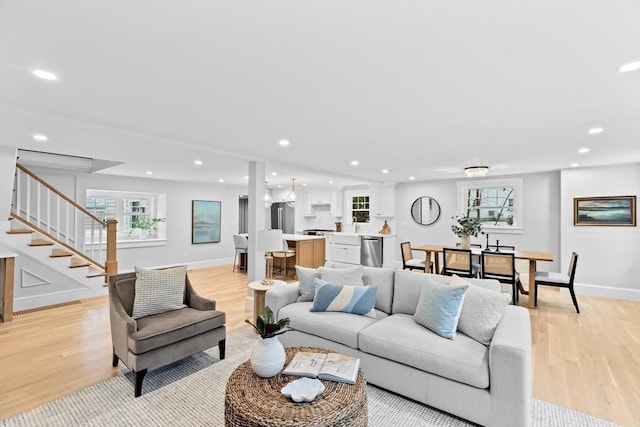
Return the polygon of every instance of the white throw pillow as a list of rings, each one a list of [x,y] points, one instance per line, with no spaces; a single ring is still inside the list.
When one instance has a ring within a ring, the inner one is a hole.
[[[180,267],[161,269],[143,269],[135,267],[136,275],[134,305],[133,304],[132,317],[135,319],[151,315],[179,309],[185,307],[184,303],[185,283],[187,266],[180,266]]]
[[[500,321],[507,306],[511,300],[510,295],[490,290],[483,288],[454,275],[451,281],[451,285],[461,285],[465,284],[469,285],[463,303],[457,329],[461,332],[473,339],[485,345],[489,345],[491,341],[497,326]]]
[[[317,269],[322,280],[338,285],[359,286],[363,286],[364,284],[362,278],[364,268],[360,265],[358,266],[343,268],[336,268],[320,267]]]

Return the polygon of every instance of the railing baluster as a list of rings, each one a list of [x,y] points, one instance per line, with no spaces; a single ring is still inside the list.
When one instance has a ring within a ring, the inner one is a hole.
[[[19,216],[21,215],[21,203],[22,183],[21,181],[22,177],[22,173],[18,168],[16,171],[16,195],[15,193],[16,202],[15,209],[16,209],[15,213]]]
[[[36,223],[38,227],[42,228],[41,209],[41,186],[39,182],[37,182],[36,185]]]
[[[26,190],[27,188],[26,201],[26,207],[25,211],[26,219],[28,222],[32,222],[30,214],[31,200],[31,187],[30,182],[27,177]]]
[[[46,192],[46,218],[47,230],[51,235],[51,192],[47,187]]]

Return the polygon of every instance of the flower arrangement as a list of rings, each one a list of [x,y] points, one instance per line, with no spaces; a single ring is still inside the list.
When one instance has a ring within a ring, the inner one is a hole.
[[[478,233],[482,233],[482,227],[481,223],[477,220],[466,216],[456,216],[451,218],[455,220],[455,223],[451,226],[451,230],[459,237],[466,236],[472,236],[477,237]]]
[[[263,339],[270,338],[284,333],[291,330],[288,326],[290,322],[290,318],[285,318],[275,322],[273,313],[269,306],[266,306],[263,314],[258,316],[255,325],[248,320],[244,321],[255,328],[259,334]]]

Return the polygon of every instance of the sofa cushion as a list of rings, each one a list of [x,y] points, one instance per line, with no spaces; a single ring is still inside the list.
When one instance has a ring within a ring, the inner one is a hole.
[[[135,293],[132,313],[132,317],[135,319],[172,310],[176,310],[185,307],[184,301],[186,272],[187,270],[186,266],[163,269],[143,269],[136,267],[136,272]]]
[[[314,279],[316,286],[316,292],[311,311],[336,311],[364,315],[370,312],[374,307],[376,299],[376,288],[367,286],[350,286],[336,285],[325,281],[321,279]]]
[[[423,285],[414,316],[414,321],[441,336],[450,339],[454,339],[463,303],[469,284],[464,284],[460,286],[444,285],[433,281],[428,278]]]
[[[321,279],[331,283],[340,285],[361,286],[364,284],[362,280],[363,266],[354,266],[347,268],[337,268],[319,267],[318,270]]]
[[[426,282],[427,278],[425,274],[408,270],[395,270],[393,299],[392,310],[392,314],[400,313],[414,315],[422,289],[422,285]]]
[[[475,387],[482,389],[489,387],[489,349],[483,345],[461,333],[457,334],[455,340],[445,339],[415,323],[411,315],[401,314],[395,314],[377,321],[360,332],[359,341],[360,350],[384,358],[396,361],[400,363]]]
[[[129,349],[135,354],[141,354],[203,333],[225,325],[225,313],[217,310],[198,310],[188,307],[144,317],[137,320],[137,331],[130,334],[128,338]]]
[[[451,282],[452,285],[457,285],[468,284],[468,289],[465,296],[458,325],[458,330],[468,336],[485,345],[489,345],[494,334],[496,328],[502,317],[504,312],[511,301],[511,295],[486,289],[465,280],[454,275]]]
[[[372,286],[376,288],[376,303],[375,308],[391,315],[393,299],[393,290],[395,269],[391,268],[382,268],[363,266],[362,279],[365,286]],[[327,261],[324,267],[335,268],[350,268],[354,265],[349,264]]]
[[[315,285],[314,278],[320,278],[320,274],[316,268],[312,268],[304,267],[296,265],[295,267],[297,276],[299,281],[299,297],[297,298],[297,302],[313,301],[315,293]]]
[[[339,312],[310,312],[313,303],[309,302],[302,302],[287,305],[281,308],[278,314],[279,318],[290,317],[290,327],[298,331],[330,340],[357,349],[358,347],[358,337],[361,330],[377,321],[375,319],[365,316]],[[378,319],[388,316],[384,313],[376,310],[376,316]]]

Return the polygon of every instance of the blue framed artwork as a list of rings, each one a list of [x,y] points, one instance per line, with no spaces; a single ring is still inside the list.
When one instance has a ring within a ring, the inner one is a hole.
[[[218,243],[221,239],[221,201],[214,201],[192,200],[192,244],[211,243]]]
[[[579,226],[583,225],[598,226],[636,226],[636,196],[614,196],[612,197],[596,197],[574,198],[574,225]]]

